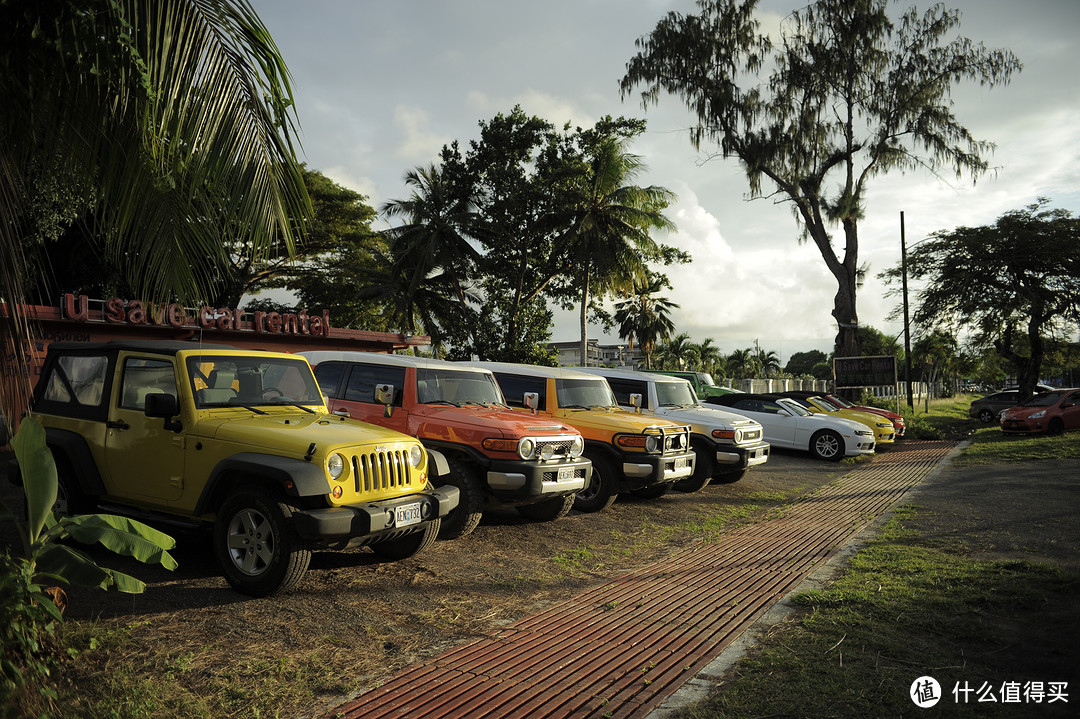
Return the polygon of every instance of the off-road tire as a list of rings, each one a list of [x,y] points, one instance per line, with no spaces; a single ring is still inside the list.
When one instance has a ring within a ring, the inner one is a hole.
[[[821,460],[834,461],[840,461],[845,456],[844,441],[840,434],[833,430],[826,429],[816,432],[810,439],[809,450],[813,456]]]
[[[421,530],[399,538],[375,543],[369,546],[375,554],[385,559],[395,561],[403,560],[416,555],[434,544],[439,534],[441,526],[441,520],[436,518],[425,525]]]
[[[218,513],[214,528],[214,552],[229,584],[239,592],[258,597],[270,596],[294,587],[301,579],[309,566],[311,558],[310,548],[297,534],[291,520],[293,509],[281,499],[253,490],[242,490],[227,498]]]
[[[658,484],[642,488],[634,489],[630,491],[631,495],[641,499],[654,499],[665,495],[672,488],[672,483]]]
[[[54,460],[57,472],[57,499],[53,506],[53,512],[59,516],[72,516],[94,512],[96,505],[91,497],[82,492],[73,469],[68,459],[60,453],[54,451]]]
[[[573,505],[574,510],[589,513],[600,511],[612,505],[618,496],[615,490],[618,477],[614,464],[606,457],[597,456],[588,458],[592,461],[593,468],[591,482],[586,488],[577,492]]]
[[[703,444],[695,444],[693,448],[696,455],[693,472],[690,476],[679,479],[673,484],[673,488],[679,492],[690,493],[699,491],[708,485],[716,471],[716,464],[713,450]]]
[[[469,461],[451,457],[447,458],[450,474],[438,477],[438,485],[452,485],[459,489],[459,501],[457,507],[441,520],[441,528],[438,535],[439,539],[446,540],[454,539],[471,533],[481,522],[484,498],[479,467]]]
[[[540,522],[553,521],[567,515],[574,505],[576,494],[568,494],[562,496],[549,499],[541,502],[516,506],[517,511],[522,517]]]

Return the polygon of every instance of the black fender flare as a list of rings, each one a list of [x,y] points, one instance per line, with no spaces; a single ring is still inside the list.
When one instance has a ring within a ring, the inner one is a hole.
[[[420,439],[429,454],[430,459],[434,461],[437,472],[432,473],[429,466],[429,474],[436,476],[447,475],[450,470],[446,456],[461,456],[466,457],[472,462],[482,468],[488,468],[491,464],[491,459],[472,447],[458,443],[444,442],[438,440]]]
[[[428,455],[428,472],[429,476],[443,476],[449,473],[449,465],[445,455],[441,452],[432,448],[425,446],[425,449]]]
[[[328,495],[331,490],[328,478],[320,465],[300,459],[250,452],[243,452],[224,459],[215,466],[211,473],[195,507],[196,516],[216,511],[236,477],[255,477],[278,488],[288,497],[302,497]]]
[[[583,457],[591,454],[603,457],[621,467],[624,460],[625,454],[616,448],[612,443],[608,442],[593,440],[585,440],[585,447]]]
[[[80,491],[89,496],[100,496],[105,494],[105,487],[95,460],[86,441],[80,434],[67,430],[55,428],[45,428],[47,445],[55,457],[63,457],[72,471]]]

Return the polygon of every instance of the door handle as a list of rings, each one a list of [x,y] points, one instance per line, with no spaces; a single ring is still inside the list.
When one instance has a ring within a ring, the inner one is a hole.
[[[106,423],[106,427],[110,429],[116,429],[125,430],[130,429],[130,425],[126,421],[122,420],[111,420]]]
[[[344,417],[348,418],[352,416],[348,411],[343,409],[339,409],[332,412],[335,415]]]

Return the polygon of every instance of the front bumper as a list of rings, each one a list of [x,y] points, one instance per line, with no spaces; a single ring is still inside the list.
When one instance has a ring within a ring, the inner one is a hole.
[[[696,456],[692,450],[684,453],[657,455],[624,455],[622,467],[624,481],[628,488],[638,488],[666,482],[672,482],[693,474]]]
[[[532,498],[546,496],[557,496],[579,491],[588,486],[591,480],[592,464],[590,460],[583,457],[577,459],[542,462],[503,460],[493,460],[486,474],[488,488],[500,499],[505,500]]]
[[[292,519],[297,532],[303,539],[332,541],[375,536],[405,529],[412,529],[432,520],[445,517],[458,505],[459,491],[457,487],[448,485],[422,492],[386,500],[367,502],[362,504],[294,511]],[[415,524],[398,526],[395,520],[397,508],[419,503],[421,521]]]
[[[771,449],[771,445],[765,442],[754,445],[746,446],[717,445],[715,456],[717,464],[725,468],[745,469],[767,462]]]

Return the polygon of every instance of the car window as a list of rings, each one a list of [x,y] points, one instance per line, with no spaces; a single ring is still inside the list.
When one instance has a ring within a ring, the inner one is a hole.
[[[95,407],[100,405],[104,396],[104,388],[108,371],[108,359],[103,355],[73,355],[59,358],[47,380],[43,400],[51,402],[74,404],[86,407]]]
[[[659,382],[655,384],[657,396],[657,401],[660,406],[674,406],[697,405],[697,400],[696,395],[688,382]]]
[[[340,395],[340,389],[341,380],[347,368],[346,364],[342,362],[326,362],[320,364],[314,368],[316,379],[321,389],[327,396],[337,399]]]
[[[496,372],[495,376],[508,405],[512,407],[525,407],[523,399],[526,393],[534,392],[539,395],[539,407],[542,409],[546,407],[546,378],[500,372]]]
[[[260,356],[230,356],[196,355],[188,358],[187,364],[197,408],[237,405],[242,406],[284,404],[322,404],[321,393],[307,362],[301,358],[284,358]]]
[[[493,376],[486,372],[450,370],[444,368],[432,369],[417,369],[417,402],[425,403],[451,402],[457,404],[503,404],[503,397],[498,385]]]
[[[405,380],[405,368],[397,366],[357,363],[350,363],[349,375],[344,390],[344,400],[375,404],[375,386],[380,385],[392,385],[394,389],[392,406],[398,407],[402,406],[402,391]]]
[[[177,395],[177,386],[173,363],[164,360],[135,357],[127,357],[124,363],[119,406],[128,409],[144,411],[147,395],[158,393]]]
[[[641,394],[643,405],[648,405],[648,385],[646,381],[614,378],[608,378],[607,381],[619,405],[626,406],[630,405],[629,396],[634,393]],[[658,390],[663,385],[668,383],[657,383]]]
[[[1062,396],[1061,392],[1048,392],[1040,394],[1034,396],[1021,404],[1021,406],[1030,407],[1047,407],[1055,405]]]
[[[557,399],[559,408],[583,407],[588,408],[617,406],[613,395],[607,382],[603,378],[587,379],[556,379],[556,386]]]

